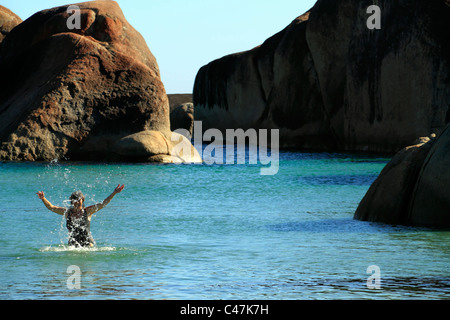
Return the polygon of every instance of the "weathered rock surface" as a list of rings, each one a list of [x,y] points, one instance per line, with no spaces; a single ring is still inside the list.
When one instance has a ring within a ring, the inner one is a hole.
[[[6,36],[7,35],[11,32],[11,30],[22,22],[22,19],[10,10],[0,5],[0,44]]]
[[[394,157],[387,165],[376,180],[371,186],[355,212],[354,218],[360,220],[396,224],[437,228],[450,228],[450,196],[448,192],[450,188],[450,173],[448,169],[450,164],[450,126],[437,138],[422,138],[418,144],[405,148],[398,153]]]
[[[281,146],[327,150],[395,152],[410,144],[418,137],[440,132],[450,120],[450,29],[448,23],[450,16],[450,3],[445,0],[430,1],[422,0],[409,1],[403,0],[397,1],[381,0],[376,3],[381,9],[381,30],[369,30],[367,26],[368,14],[367,9],[374,1],[340,0],[319,0],[309,12],[296,19],[286,28],[266,41],[260,46],[249,51],[230,55],[214,61],[199,70],[194,87],[195,120],[203,120],[203,129],[216,128],[223,130],[227,128],[280,128]]]
[[[81,8],[81,29],[70,30],[66,24],[70,15],[67,11],[67,5],[38,12],[12,30],[3,42],[0,51],[0,85],[2,89],[0,93],[0,160],[11,160],[46,161],[54,159],[87,160],[142,160],[142,154],[116,152],[116,143],[124,138],[137,133],[150,131],[159,133],[138,141],[153,159],[163,150],[170,157],[169,148],[161,149],[159,142],[152,143],[147,140],[162,135],[166,140],[171,138],[168,98],[163,85],[156,60],[142,37],[127,21],[117,3],[113,1],[94,1],[76,4]]]

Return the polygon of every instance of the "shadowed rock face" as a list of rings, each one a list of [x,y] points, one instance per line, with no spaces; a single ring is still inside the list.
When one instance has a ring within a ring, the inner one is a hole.
[[[426,158],[420,172],[411,199],[411,203],[408,213],[408,217],[410,224],[445,228],[450,229],[450,196],[448,190],[450,190],[450,126],[448,126],[435,143]]]
[[[319,0],[309,12],[296,19],[284,30],[270,38],[262,45],[249,51],[230,55],[214,61],[199,70],[194,87],[195,120],[203,120],[203,129],[214,128],[280,128],[281,146],[327,150],[396,152],[414,141],[418,137],[440,132],[450,120],[450,79],[449,75],[450,55],[450,29],[447,24],[450,17],[450,3],[444,0],[428,1],[424,0],[376,1],[381,10],[381,30],[368,30],[367,25],[367,9],[374,1],[340,0]]]
[[[216,128],[223,130],[230,128],[254,129],[265,128],[281,128],[280,135],[284,146],[294,146],[312,147],[319,145],[324,148],[332,147],[333,141],[329,138],[331,135],[327,116],[324,110],[317,74],[314,68],[312,57],[309,51],[305,34],[309,12],[293,21],[287,28],[265,41],[262,45],[246,52],[230,55],[215,61],[201,68],[196,78],[194,89],[194,108],[195,120],[203,121],[203,129]]]
[[[450,126],[449,125],[437,139],[423,138],[418,144],[405,148],[395,155],[383,170],[380,175],[370,188],[356,210],[354,218],[359,220],[381,222],[392,224],[396,224],[450,229],[450,199],[448,191],[450,187],[450,173],[448,169],[450,165]]]
[[[33,161],[59,159],[84,160],[115,160],[133,158],[133,154],[120,155],[114,152],[113,145],[122,138],[136,133],[152,131],[159,132],[170,140],[169,105],[156,60],[142,37],[126,20],[119,6],[113,1],[95,1],[77,4],[81,10],[81,29],[68,30],[68,5],[38,12],[12,30],[0,46],[0,85],[2,89],[0,93],[0,160],[24,160]],[[150,151],[147,156],[154,156],[157,152]],[[158,134],[143,135],[154,138]]]
[[[369,189],[356,210],[354,218],[358,220],[377,222],[382,222],[392,224],[400,224],[404,225],[409,224],[408,212],[413,192],[421,169],[426,158],[435,141],[426,138],[416,144],[405,148],[397,153],[389,163],[385,167]]]
[[[22,22],[21,18],[8,9],[0,5],[0,43],[3,41],[7,34],[8,35],[11,31],[11,30]]]

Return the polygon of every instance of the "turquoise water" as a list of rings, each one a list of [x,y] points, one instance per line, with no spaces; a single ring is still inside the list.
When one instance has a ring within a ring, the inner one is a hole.
[[[0,299],[290,299],[448,299],[450,291],[450,232],[355,221],[351,218],[359,202],[389,159],[343,154],[280,152],[280,170],[275,176],[261,176],[259,165],[156,165],[146,164],[0,163]],[[91,229],[98,246],[93,249],[74,249],[66,246],[67,234],[63,218],[47,210],[34,193],[43,189],[50,202],[62,206],[74,190],[83,190],[88,205],[103,201],[120,182],[126,184],[125,190],[114,198],[109,206],[94,216]],[[367,268],[372,265],[380,267],[381,289],[369,289]],[[66,285],[69,278],[68,268],[74,265],[81,271],[79,287],[72,289]]]

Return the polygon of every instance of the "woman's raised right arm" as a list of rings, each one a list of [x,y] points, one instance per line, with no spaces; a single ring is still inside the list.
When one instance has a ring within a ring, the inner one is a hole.
[[[45,198],[44,192],[40,191],[37,194],[39,198],[40,199],[41,199],[45,206],[51,211],[60,215],[64,215],[66,210],[65,208],[61,207],[54,206],[54,205],[50,203],[50,201]]]

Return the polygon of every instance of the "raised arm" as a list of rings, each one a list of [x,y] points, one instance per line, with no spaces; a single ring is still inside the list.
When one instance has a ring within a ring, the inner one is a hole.
[[[66,210],[65,208],[61,207],[54,206],[50,201],[45,198],[45,196],[44,192],[41,191],[37,193],[38,196],[42,201],[47,208],[49,210],[60,215],[64,215]]]
[[[102,209],[107,205],[108,205],[115,195],[119,193],[124,189],[124,185],[120,186],[120,183],[115,189],[112,194],[107,197],[103,202],[86,208],[86,213],[87,211],[88,216],[92,216],[95,213]]]

